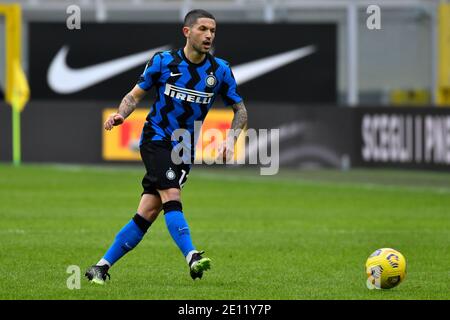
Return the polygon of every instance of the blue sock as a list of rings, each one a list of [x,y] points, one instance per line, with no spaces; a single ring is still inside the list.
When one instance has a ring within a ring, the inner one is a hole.
[[[116,237],[114,242],[103,257],[111,266],[123,256],[128,252],[132,250],[142,239],[144,235],[151,223],[147,221],[142,217],[136,214],[134,218],[127,223],[119,232]]]
[[[185,257],[187,256],[190,251],[195,250],[195,247],[193,246],[188,225],[184,217],[181,206],[181,203],[177,201],[170,201],[163,204],[163,206],[165,213],[165,217],[166,225],[173,239]]]

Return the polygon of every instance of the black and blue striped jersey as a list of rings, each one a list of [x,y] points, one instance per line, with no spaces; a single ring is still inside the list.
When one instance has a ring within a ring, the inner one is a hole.
[[[138,86],[142,89],[148,91],[154,86],[156,90],[156,98],[146,119],[140,141],[140,145],[146,141],[172,141],[173,147],[178,143],[171,138],[173,132],[178,129],[187,129],[191,135],[190,148],[196,142],[194,138],[194,121],[203,122],[215,99],[217,94],[221,95],[225,105],[231,105],[243,101],[237,91],[237,85],[228,62],[222,59],[215,57],[208,53],[203,61],[196,65],[187,59],[182,49],[156,53],[147,64],[138,82]]]

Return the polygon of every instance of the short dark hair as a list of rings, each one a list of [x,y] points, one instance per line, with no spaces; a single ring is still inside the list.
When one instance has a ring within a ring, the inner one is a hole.
[[[205,10],[201,9],[196,9],[187,13],[184,19],[184,23],[183,26],[191,27],[196,23],[197,19],[202,18],[207,18],[215,20],[215,17],[209,12]]]

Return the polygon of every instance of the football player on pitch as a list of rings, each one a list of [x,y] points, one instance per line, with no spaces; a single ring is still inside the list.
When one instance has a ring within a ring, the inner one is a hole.
[[[230,127],[239,133],[247,124],[247,112],[242,99],[236,91],[236,82],[229,65],[226,61],[213,56],[209,52],[215,37],[216,23],[214,16],[205,10],[192,10],[185,17],[182,31],[187,40],[184,48],[156,53],[148,63],[137,84],[123,99],[116,113],[110,115],[104,124],[106,131],[122,124],[152,87],[156,88],[157,96],[144,125],[140,141],[140,153],[146,168],[146,173],[142,181],[143,191],[137,212],[131,220],[121,229],[110,247],[97,264],[90,267],[85,274],[89,281],[103,285],[109,275],[108,270],[122,257],[139,243],[162,209],[168,231],[185,258],[188,265],[192,279],[201,278],[204,272],[210,268],[210,259],[201,255],[205,252],[196,250],[191,238],[190,231],[182,210],[181,195],[181,188],[187,179],[194,154],[195,141],[194,134],[194,121],[203,122],[217,94],[221,95],[225,104],[232,107],[235,114]],[[180,129],[185,129],[190,133],[191,141],[183,141],[183,145],[189,144],[191,152],[190,161],[176,164],[171,156],[172,151],[179,143],[171,134]],[[230,160],[238,133],[227,137],[218,150],[220,157]]]

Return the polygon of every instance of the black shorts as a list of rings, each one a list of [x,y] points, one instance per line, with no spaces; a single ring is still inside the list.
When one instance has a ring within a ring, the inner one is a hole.
[[[188,178],[188,174],[191,166],[183,163],[178,165],[173,163],[171,156],[172,146],[170,142],[160,141],[150,141],[142,144],[140,148],[140,154],[146,168],[146,173],[142,181],[143,190],[142,194],[153,194],[158,195],[157,190],[163,190],[171,188],[176,188],[181,189]]]

